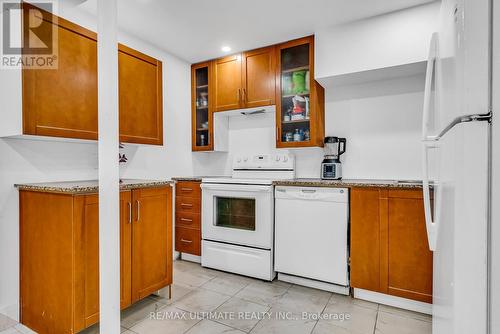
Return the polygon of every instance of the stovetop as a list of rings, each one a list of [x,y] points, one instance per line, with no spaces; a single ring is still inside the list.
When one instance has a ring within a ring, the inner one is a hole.
[[[227,184],[246,184],[251,185],[249,184],[258,185],[272,185],[275,180],[271,179],[266,179],[244,178],[234,178],[230,176],[226,176],[228,177],[214,177],[202,178],[202,183],[206,183]]]
[[[218,177],[202,178],[202,183],[233,184],[272,185],[273,181],[287,179],[293,179],[295,176],[295,160],[293,155],[289,154],[259,154],[261,155],[236,156],[233,158],[232,171],[232,175],[225,177]]]

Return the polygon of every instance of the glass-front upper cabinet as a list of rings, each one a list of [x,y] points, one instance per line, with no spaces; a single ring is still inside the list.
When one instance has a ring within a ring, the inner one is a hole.
[[[192,151],[211,151],[213,147],[212,108],[212,103],[211,98],[212,94],[210,85],[211,75],[211,67],[209,62],[192,65]]]
[[[314,80],[314,37],[310,36],[278,45],[277,64],[278,77],[277,84],[276,113],[277,135],[277,148],[298,147],[323,146],[324,128],[324,89]]]

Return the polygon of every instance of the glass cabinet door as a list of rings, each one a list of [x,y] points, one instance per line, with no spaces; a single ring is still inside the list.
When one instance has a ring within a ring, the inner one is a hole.
[[[318,115],[320,111],[315,109],[314,105],[319,105],[316,92],[316,84],[314,80],[313,63],[313,37],[307,37],[302,39],[289,42],[280,45],[278,53],[279,87],[277,101],[277,147],[293,147],[318,146],[317,138],[321,132]]]
[[[192,77],[193,85],[192,89],[193,129],[192,147],[193,151],[200,151],[211,150],[213,146],[212,141],[212,131],[211,108],[211,104],[209,90],[210,68],[208,62],[203,64],[193,65],[192,72]]]

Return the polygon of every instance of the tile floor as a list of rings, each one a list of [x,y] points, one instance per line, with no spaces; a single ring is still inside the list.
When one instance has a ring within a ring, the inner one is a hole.
[[[231,334],[256,333],[263,334],[279,333],[292,334],[312,333],[317,334],[424,334],[431,333],[431,320],[430,316],[376,304],[339,295],[277,281],[271,283],[204,268],[197,264],[184,261],[175,261],[174,268],[173,298],[169,300],[161,296],[150,296],[122,312],[122,334],[216,334],[220,333]],[[0,315],[0,334],[34,333],[23,326]],[[100,331],[96,325],[81,333],[86,334],[96,334]]]

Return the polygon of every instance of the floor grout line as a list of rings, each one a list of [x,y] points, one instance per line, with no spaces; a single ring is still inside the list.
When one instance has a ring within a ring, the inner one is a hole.
[[[378,318],[379,314],[378,308],[377,306],[377,310],[376,314],[374,327],[373,332],[373,334],[375,334],[377,327]]]
[[[324,314],[324,313],[326,309],[330,303],[330,302],[333,297],[333,293],[331,293],[326,304],[323,308],[323,309],[320,313],[320,314]],[[317,320],[310,332],[312,334],[314,331],[319,322],[319,320]]]

